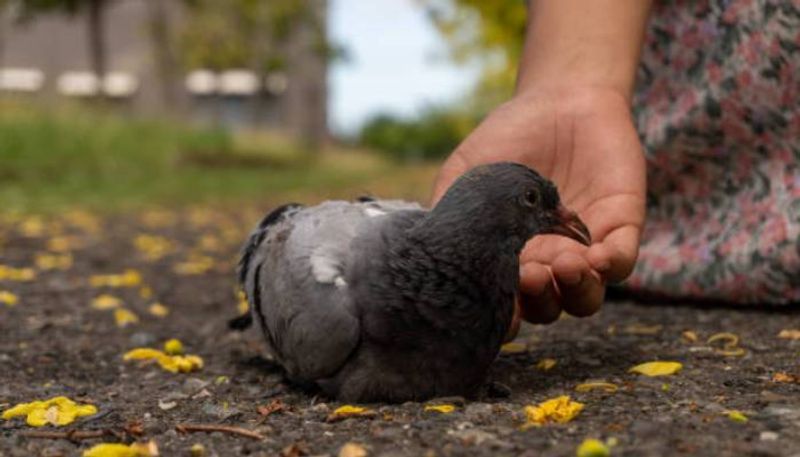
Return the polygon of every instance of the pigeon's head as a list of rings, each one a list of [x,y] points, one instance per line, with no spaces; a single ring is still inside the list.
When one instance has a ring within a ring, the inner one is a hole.
[[[591,237],[587,228],[577,215],[562,205],[555,185],[532,169],[520,164],[508,162],[503,162],[475,167],[463,175],[454,183],[434,209],[433,214],[459,214],[470,219],[471,229],[479,233],[483,227],[492,234],[519,239],[523,242],[538,234],[556,234],[568,237],[586,245],[591,245]]]

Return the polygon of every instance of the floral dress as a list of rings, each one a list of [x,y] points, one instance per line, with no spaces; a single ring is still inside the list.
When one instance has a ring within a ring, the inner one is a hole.
[[[800,303],[800,1],[711,0],[707,1],[655,1],[641,63],[633,110],[648,161],[648,211],[638,265],[626,285],[631,290],[672,297],[708,299],[751,304]]]

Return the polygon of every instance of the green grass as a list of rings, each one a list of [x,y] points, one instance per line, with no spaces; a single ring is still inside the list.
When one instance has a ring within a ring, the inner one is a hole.
[[[191,127],[170,121],[139,119],[73,106],[43,108],[9,102],[0,102],[0,206],[6,210],[33,211],[57,211],[67,207],[84,207],[103,210],[123,210],[150,205],[223,204],[230,202],[277,202],[290,198],[303,201],[368,192],[411,198],[425,198],[435,169],[432,165],[400,165],[370,152],[347,149],[330,149],[314,154],[277,134],[257,133],[233,135],[221,130]]]

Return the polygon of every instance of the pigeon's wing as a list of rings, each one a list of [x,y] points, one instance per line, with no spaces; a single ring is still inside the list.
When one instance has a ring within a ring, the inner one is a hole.
[[[260,227],[261,234],[242,269],[242,278],[251,306],[253,317],[262,329],[272,353],[293,378],[308,381],[331,376],[341,367],[358,343],[360,331],[359,318],[354,311],[345,277],[351,242],[360,230],[377,223],[393,212],[411,209],[420,210],[419,205],[396,201],[327,202],[315,207],[287,210],[265,227]]]

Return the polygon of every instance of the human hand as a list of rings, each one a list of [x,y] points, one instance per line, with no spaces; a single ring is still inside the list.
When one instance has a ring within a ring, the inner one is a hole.
[[[599,310],[603,300],[606,282],[621,281],[629,275],[635,263],[645,212],[645,163],[641,147],[630,116],[628,100],[622,94],[608,89],[571,87],[526,90],[492,112],[451,155],[442,166],[434,188],[435,203],[459,175],[477,165],[501,161],[513,161],[532,167],[555,183],[565,206],[578,213],[591,232],[593,243],[589,248],[567,238],[554,235],[539,235],[529,241],[521,253],[519,309],[515,315],[534,323],[548,323],[557,319],[562,310],[576,316],[588,316]]]

